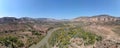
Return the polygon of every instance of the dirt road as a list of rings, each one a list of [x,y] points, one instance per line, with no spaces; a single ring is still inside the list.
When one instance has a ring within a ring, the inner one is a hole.
[[[48,31],[47,35],[39,42],[36,44],[35,44],[28,48],[40,48],[42,46],[47,45],[47,48],[49,48],[48,40],[53,32],[59,29],[60,28],[55,28],[55,29]]]

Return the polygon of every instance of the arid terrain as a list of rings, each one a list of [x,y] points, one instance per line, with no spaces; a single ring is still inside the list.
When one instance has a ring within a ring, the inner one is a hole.
[[[31,18],[25,17],[21,18],[7,17],[0,18],[0,48],[120,48],[120,17],[116,17],[108,15],[95,15],[97,16],[87,17],[78,17],[73,19],[65,20],[59,20],[47,18]]]

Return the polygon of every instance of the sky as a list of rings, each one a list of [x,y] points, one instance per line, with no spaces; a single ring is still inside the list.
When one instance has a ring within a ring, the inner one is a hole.
[[[48,18],[63,19],[70,19],[82,16],[90,16],[102,14],[107,14],[119,17],[120,15],[120,0],[0,0],[0,17],[18,17],[16,18],[24,17],[39,18]]]

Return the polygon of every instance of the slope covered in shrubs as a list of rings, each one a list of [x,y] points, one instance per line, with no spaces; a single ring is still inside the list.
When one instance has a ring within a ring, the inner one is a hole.
[[[69,48],[67,47],[71,44],[70,39],[73,38],[81,38],[85,41],[83,41],[85,46],[86,45],[90,45],[95,43],[95,41],[99,41],[103,39],[102,38],[101,36],[98,36],[89,32],[85,31],[80,27],[64,27],[60,29],[55,31],[52,35],[50,39],[49,38],[49,43],[51,47],[56,46],[60,48]]]

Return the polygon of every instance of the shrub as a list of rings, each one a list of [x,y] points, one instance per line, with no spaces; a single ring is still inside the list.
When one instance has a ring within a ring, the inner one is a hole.
[[[23,42],[18,39],[17,37],[12,36],[9,36],[5,37],[0,37],[0,42],[1,44],[6,46],[9,47],[11,46],[11,48],[15,48],[24,46]]]

